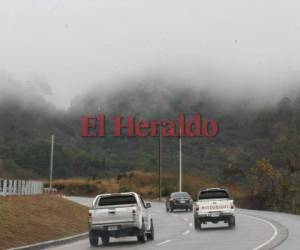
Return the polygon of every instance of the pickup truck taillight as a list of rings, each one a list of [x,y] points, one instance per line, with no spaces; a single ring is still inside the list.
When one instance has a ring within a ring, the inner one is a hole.
[[[91,223],[92,219],[92,213],[90,212],[89,211],[88,218],[89,223]]]
[[[132,211],[132,215],[135,216],[136,216],[136,209],[133,209]]]

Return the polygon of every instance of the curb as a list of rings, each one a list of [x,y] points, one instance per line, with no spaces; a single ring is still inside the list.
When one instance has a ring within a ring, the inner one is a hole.
[[[13,248],[7,249],[10,250],[35,250],[44,249],[48,247],[61,245],[75,241],[82,239],[84,239],[88,237],[88,232],[64,238],[62,238],[60,239],[47,241],[29,245]]]

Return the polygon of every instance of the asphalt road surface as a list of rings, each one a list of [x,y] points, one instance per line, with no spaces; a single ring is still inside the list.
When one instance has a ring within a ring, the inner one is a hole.
[[[241,250],[245,249],[254,250],[266,249],[291,250],[296,250],[300,249],[300,217],[298,216],[281,213],[258,211],[254,211],[238,209],[236,213],[236,222],[237,224],[235,229],[229,229],[226,224],[222,223],[204,225],[204,229],[199,231],[194,231],[193,220],[193,214],[189,212],[182,212],[166,213],[164,203],[152,203],[151,211],[153,216],[155,231],[155,240],[144,243],[138,243],[135,237],[129,237],[116,239],[112,237],[110,245],[104,246],[101,245],[101,240],[99,240],[99,246],[95,248],[90,247],[88,239],[81,240],[64,245],[51,248],[57,250],[67,250],[108,249],[131,249],[135,250],[139,249],[144,250],[156,249],[167,250],[192,250],[196,249],[209,250]],[[90,207],[92,199],[88,198],[74,197],[70,197],[69,199]]]

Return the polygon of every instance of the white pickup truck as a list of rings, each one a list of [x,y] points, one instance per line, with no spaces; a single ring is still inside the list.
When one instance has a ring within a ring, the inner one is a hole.
[[[103,244],[108,244],[110,237],[137,236],[138,241],[143,242],[154,239],[154,232],[153,221],[149,209],[152,205],[149,203],[145,203],[141,196],[132,192],[127,193],[105,194],[98,195],[94,200],[92,207],[89,211],[89,238],[91,246],[97,246],[99,237],[101,237]]]
[[[194,212],[194,226],[196,230],[201,229],[201,225],[208,222],[217,223],[223,221],[228,224],[230,228],[235,228],[235,217],[234,212],[235,208],[233,200],[230,197],[228,193],[225,189],[217,188],[211,188],[200,191],[195,205]]]

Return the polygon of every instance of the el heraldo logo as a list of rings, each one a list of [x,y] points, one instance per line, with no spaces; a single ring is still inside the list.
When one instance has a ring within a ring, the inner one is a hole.
[[[116,115],[112,117],[113,131],[113,136],[119,137],[123,136],[134,137],[157,137],[161,132],[161,136],[166,137],[174,137],[178,136],[189,137],[213,137],[217,135],[219,131],[218,123],[212,119],[206,119],[202,118],[201,114],[197,113],[189,119],[183,113],[179,113],[176,120],[152,120],[138,119],[133,116],[128,116]],[[106,136],[107,117],[102,113],[98,115],[86,115],[81,117],[81,137],[102,137]]]

